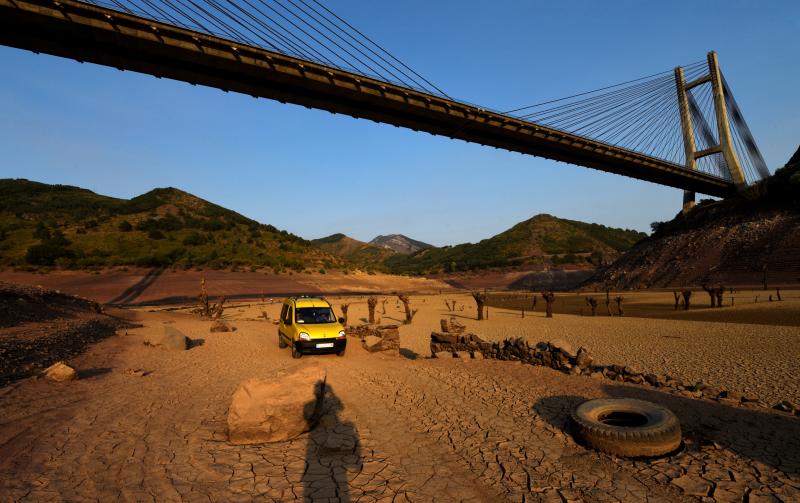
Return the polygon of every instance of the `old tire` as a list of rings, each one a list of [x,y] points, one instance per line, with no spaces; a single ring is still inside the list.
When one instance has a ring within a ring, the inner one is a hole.
[[[665,455],[678,449],[681,443],[681,431],[679,419],[668,409],[660,405],[645,401],[633,399],[596,399],[584,402],[577,407],[572,414],[576,437],[595,449],[608,453],[628,457],[648,457]]]
[[[291,355],[293,359],[298,359],[302,357],[303,355],[301,351],[297,348],[296,344],[292,343],[294,344],[291,344]]]

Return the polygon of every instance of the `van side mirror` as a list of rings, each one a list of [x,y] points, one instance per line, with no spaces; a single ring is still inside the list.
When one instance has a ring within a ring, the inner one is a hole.
[[[338,323],[343,324],[345,323],[345,319],[343,317],[339,317],[338,319]]]

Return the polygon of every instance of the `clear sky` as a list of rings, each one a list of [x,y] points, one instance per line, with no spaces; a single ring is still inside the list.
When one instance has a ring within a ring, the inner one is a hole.
[[[106,195],[129,198],[156,187],[175,186],[253,218],[311,239],[339,232],[367,241],[378,234],[399,233],[437,245],[479,241],[538,213],[648,231],[650,222],[669,219],[680,209],[681,191],[579,167],[318,111],[98,66],[1,47],[0,56],[0,176],[81,186]],[[771,170],[782,165],[800,144],[800,1],[548,1],[406,0],[398,2],[358,0],[326,0],[326,4],[452,96],[497,109],[510,109],[663,71],[702,59],[711,48],[719,52],[720,64]]]

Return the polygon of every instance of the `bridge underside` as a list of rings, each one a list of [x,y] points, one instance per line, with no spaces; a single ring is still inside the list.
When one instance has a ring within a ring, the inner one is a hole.
[[[723,197],[735,192],[735,186],[729,181],[669,162],[426,93],[219,38],[87,4],[66,0],[0,0],[0,44],[19,48],[183,81],[329,111],[578,165],[705,194]]]

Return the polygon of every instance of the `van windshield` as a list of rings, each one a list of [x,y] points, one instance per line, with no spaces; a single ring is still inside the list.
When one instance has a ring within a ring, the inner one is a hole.
[[[309,307],[305,308],[296,308],[296,322],[302,324],[311,324],[332,323],[336,321],[335,315],[330,307]]]

